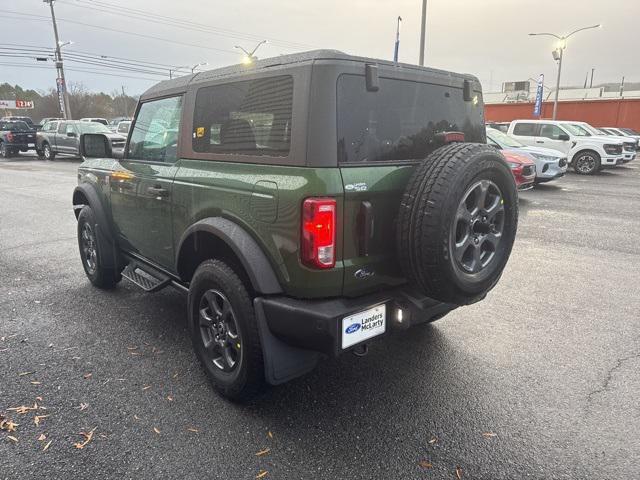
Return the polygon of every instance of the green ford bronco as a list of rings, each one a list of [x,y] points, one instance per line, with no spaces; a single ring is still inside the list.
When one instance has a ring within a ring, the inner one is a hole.
[[[510,255],[517,228],[517,195],[513,177],[502,155],[486,144],[481,87],[476,77],[322,50],[213,70],[159,83],[141,96],[123,155],[115,155],[107,138],[100,134],[82,134],[81,149],[84,160],[78,171],[79,184],[73,194],[80,253],[85,273],[96,288],[113,288],[123,277],[150,293],[169,285],[187,293],[188,321],[195,352],[214,385],[223,395],[238,400],[249,398],[265,384],[280,384],[314,369],[320,358],[345,352],[366,353],[368,343],[382,339],[392,331],[436,320],[455,308],[482,300],[498,281]]]

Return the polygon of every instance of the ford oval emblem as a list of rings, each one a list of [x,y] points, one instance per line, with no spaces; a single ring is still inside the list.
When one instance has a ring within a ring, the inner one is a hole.
[[[361,327],[362,326],[358,323],[354,323],[352,324],[346,328],[345,333],[349,334],[357,332]]]

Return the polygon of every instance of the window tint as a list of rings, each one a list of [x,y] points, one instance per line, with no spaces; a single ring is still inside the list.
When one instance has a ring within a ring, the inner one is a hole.
[[[442,144],[435,135],[440,132],[451,131],[464,132],[466,141],[486,143],[481,98],[468,102],[464,102],[462,89],[416,82],[384,78],[379,79],[380,89],[376,92],[367,91],[365,76],[345,74],[339,77],[337,85],[338,129],[338,161],[344,163],[374,161],[410,160],[424,158]]]
[[[514,135],[527,136],[536,136],[535,132],[536,132],[536,123],[524,123],[520,122],[515,125],[513,132]]]
[[[194,151],[212,153],[231,153],[252,155],[287,156],[290,148],[293,94],[293,80],[291,76],[279,76],[201,88],[197,93],[192,136]]]
[[[550,124],[542,124],[539,136],[551,139],[558,140],[560,135],[564,133],[558,126]]]
[[[127,158],[161,162],[173,162],[177,160],[177,150],[182,104],[182,97],[172,97],[146,102],[142,104],[136,117],[129,145]]]

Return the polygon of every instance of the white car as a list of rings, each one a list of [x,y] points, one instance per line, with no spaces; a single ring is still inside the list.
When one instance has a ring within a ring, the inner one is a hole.
[[[638,143],[638,148],[640,151],[640,133],[636,132],[635,130],[621,127],[602,127],[598,129],[602,131],[607,135],[612,136],[610,135],[627,137],[635,139]]]
[[[604,137],[621,141],[623,144],[623,149],[624,163],[627,163],[635,158],[638,145],[637,141],[634,139],[624,135],[604,135],[596,128],[585,122],[571,122],[571,124],[580,127],[586,131],[586,136],[593,136]]]
[[[566,155],[555,150],[547,148],[541,147],[526,146],[514,138],[509,136],[501,131],[493,128],[487,127],[486,129],[487,143],[492,146],[500,150],[529,156],[536,163],[536,174],[535,183],[539,183],[548,182],[564,176],[568,168]]]
[[[106,119],[97,117],[86,117],[79,120],[82,122],[93,122],[102,124],[106,126],[108,126],[108,122]]]
[[[566,154],[570,164],[577,173],[588,175],[597,173],[601,168],[618,165],[624,163],[623,142],[612,137],[587,135],[587,131],[573,122],[546,120],[513,120],[509,126],[508,134],[526,145],[550,148]]]

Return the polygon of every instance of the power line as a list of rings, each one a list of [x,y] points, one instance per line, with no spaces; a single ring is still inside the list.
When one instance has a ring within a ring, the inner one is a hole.
[[[103,1],[93,0],[76,0],[76,3],[71,3],[67,0],[63,0],[63,3],[70,6],[95,10],[110,14],[117,15],[124,12],[128,15],[147,22],[187,29],[192,31],[195,30],[205,33],[226,37],[252,41],[261,40],[266,38],[255,34],[243,32],[217,27],[195,22],[189,20],[166,16],[143,10],[111,4]],[[314,48],[310,45],[273,38],[267,38],[271,43],[285,47],[294,48]],[[78,5],[78,3],[83,3],[86,5]]]
[[[187,43],[149,35],[142,34],[90,24],[73,20],[58,18],[57,20],[61,22],[74,24],[92,28],[144,38],[185,46],[220,52],[229,54],[238,55],[234,51],[205,46],[197,44]],[[8,10],[0,9],[0,12],[20,15],[26,17],[30,20],[37,21],[49,21],[47,17],[43,17],[39,15],[22,13]],[[42,18],[47,18],[46,20],[42,20]]]
[[[111,73],[99,70],[95,70],[74,68],[67,68],[68,72],[69,71],[94,74],[102,76],[113,76],[117,77],[133,79],[144,80],[152,82],[157,82],[158,80],[153,78],[143,77],[134,76],[116,73]],[[31,65],[22,63],[14,62],[0,62],[0,65],[7,66],[26,68],[44,69],[53,70],[55,66],[51,66]]]

